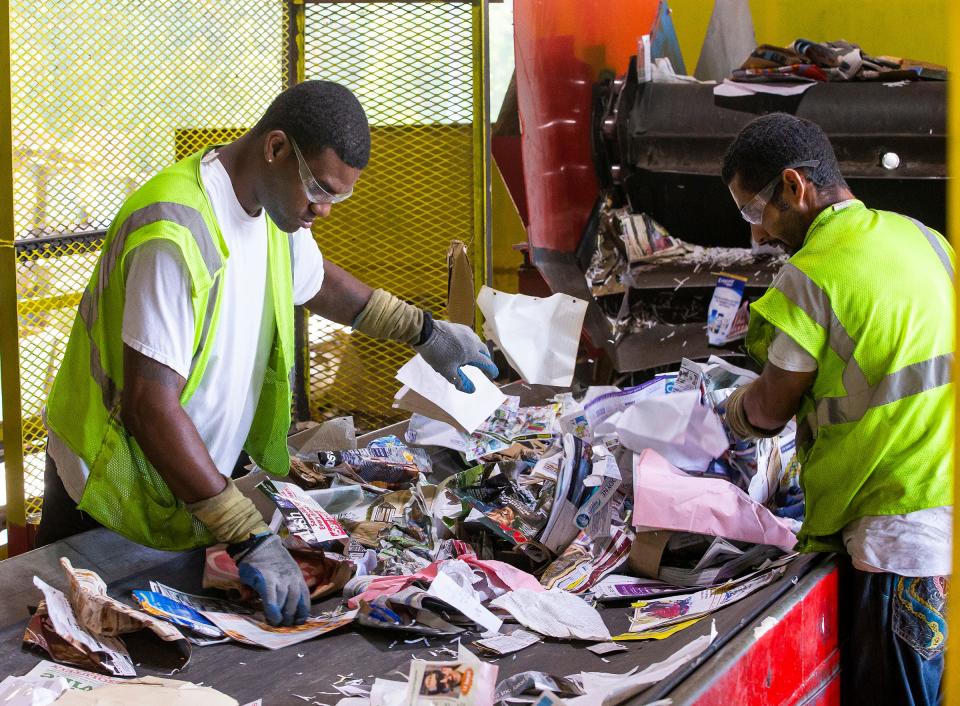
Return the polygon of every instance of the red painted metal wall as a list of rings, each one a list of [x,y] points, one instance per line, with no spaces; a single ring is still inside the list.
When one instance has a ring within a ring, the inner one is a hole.
[[[598,195],[598,185],[590,152],[591,104],[592,87],[603,70],[622,74],[630,56],[635,55],[637,38],[651,30],[657,11],[658,0],[604,0],[598,3],[579,0],[514,0],[514,11],[517,94],[523,134],[523,168],[529,213],[528,234],[531,247],[570,252],[576,248],[592,207]]]
[[[706,693],[696,700],[695,706],[787,706],[800,703],[816,706],[839,706],[839,656],[837,600],[838,575],[835,569],[821,580],[774,626],[761,635],[746,653],[730,665],[729,669],[711,684]]]

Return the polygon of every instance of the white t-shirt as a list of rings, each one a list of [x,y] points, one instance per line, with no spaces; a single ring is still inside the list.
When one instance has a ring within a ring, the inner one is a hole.
[[[218,470],[228,477],[232,472],[250,429],[271,346],[275,321],[272,298],[267,287],[267,229],[265,215],[249,216],[238,201],[229,177],[214,151],[201,162],[201,176],[229,253],[220,289],[220,314],[206,371],[185,409],[198,430]],[[126,345],[167,366],[186,379],[190,374],[195,326],[190,294],[190,277],[178,248],[167,241],[153,240],[134,249],[128,260],[122,339]],[[293,235],[293,302],[298,305],[306,303],[320,290],[324,273],[322,255],[309,230],[303,229]],[[78,503],[89,469],[52,433],[49,450],[69,495]]]
[[[842,539],[854,567],[866,572],[888,572],[910,577],[947,575],[951,573],[952,529],[952,506],[925,509],[900,515],[863,517],[847,525],[842,532]],[[811,372],[817,369],[817,360],[782,331],[778,331],[768,350],[768,360],[774,365],[784,370],[799,372]]]

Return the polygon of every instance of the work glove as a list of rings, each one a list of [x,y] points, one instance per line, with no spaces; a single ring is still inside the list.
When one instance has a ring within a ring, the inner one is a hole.
[[[431,367],[456,386],[461,391],[471,393],[475,391],[474,383],[464,374],[462,367],[468,365],[475,366],[491,379],[500,374],[485,345],[469,326],[437,320],[433,320],[433,331],[425,341],[413,347]]]
[[[296,625],[304,623],[309,615],[310,593],[299,567],[276,534],[265,532],[257,535],[248,540],[227,546],[227,550],[238,566],[240,580],[258,593],[262,601],[265,616],[269,625]]]
[[[762,429],[753,425],[748,418],[743,400],[750,385],[745,385],[736,389],[726,400],[718,411],[729,429],[737,439],[742,440],[777,436],[783,428],[772,430]]]

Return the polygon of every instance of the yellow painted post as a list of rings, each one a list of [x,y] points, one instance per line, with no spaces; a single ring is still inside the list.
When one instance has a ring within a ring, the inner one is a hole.
[[[960,89],[953,75],[948,83],[948,132],[947,231],[955,251],[960,245]],[[948,640],[944,678],[945,704],[960,704],[960,589],[957,585],[951,583],[948,595]],[[955,423],[960,415],[960,361],[954,354],[953,373],[955,401],[954,412],[954,505],[960,494],[960,427]],[[950,54],[948,64],[955,71],[960,65],[960,3],[950,2],[949,6],[948,41]],[[960,564],[960,522],[953,520],[953,556],[952,565],[955,573]],[[960,329],[960,307],[955,303],[955,332]],[[958,287],[955,301],[960,300],[960,285]]]
[[[473,56],[473,159],[474,231],[473,246],[474,280],[477,291],[484,284],[489,286],[492,282],[490,214],[490,197],[491,187],[490,164],[489,59],[488,34],[488,0],[473,0],[472,6],[473,18],[472,26]]]
[[[14,243],[13,163],[9,5],[8,0],[0,0],[0,96],[0,203],[0,386],[3,402],[2,410],[7,510],[8,537],[14,539],[18,533],[22,538],[26,523],[25,511],[19,355],[19,322],[17,308],[17,287],[16,254]]]

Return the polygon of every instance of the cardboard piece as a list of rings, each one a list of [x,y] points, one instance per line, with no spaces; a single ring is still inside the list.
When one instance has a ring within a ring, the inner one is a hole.
[[[290,449],[305,458],[319,451],[339,451],[357,448],[356,433],[353,416],[344,416],[328,420],[289,436],[287,442]]]
[[[663,553],[672,533],[663,529],[657,531],[637,532],[631,547],[630,553],[628,557],[628,566],[633,574],[657,580]]]
[[[466,245],[461,241],[453,239],[447,253],[448,283],[447,310],[447,320],[454,323],[458,323],[475,328],[475,293],[472,267],[468,257]]]

